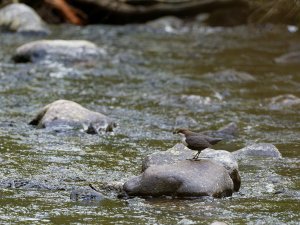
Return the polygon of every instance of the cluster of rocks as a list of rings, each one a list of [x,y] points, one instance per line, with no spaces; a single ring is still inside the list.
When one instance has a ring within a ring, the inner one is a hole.
[[[151,196],[196,197],[204,196],[221,197],[231,196],[235,192],[239,191],[241,183],[238,167],[238,160],[251,156],[282,158],[281,154],[276,147],[270,144],[259,144],[248,146],[232,153],[222,150],[207,149],[201,152],[199,160],[191,160],[193,152],[180,143],[165,152],[154,153],[148,156],[142,161],[142,173],[138,176],[132,178],[123,184],[116,184],[117,192],[123,196],[140,196],[147,197]],[[109,117],[98,112],[91,111],[72,101],[64,100],[57,100],[41,109],[30,123],[38,128],[55,129],[80,129],[92,134],[99,134],[103,132],[111,132],[116,126],[114,120]],[[91,42],[80,40],[39,40],[19,46],[13,58],[16,63],[25,62],[37,63],[50,60],[74,62],[94,60],[104,55],[105,51]],[[44,23],[32,9],[22,4],[12,4],[0,10],[0,27],[16,32],[29,33],[49,34],[49,30]],[[255,80],[250,74],[225,71],[222,76],[215,74],[207,74],[206,77],[217,76],[220,82],[231,81],[251,82]],[[94,189],[92,187],[72,190],[71,198],[75,200],[86,199],[100,200],[104,197]],[[237,136],[237,126],[234,122],[216,131],[207,131],[206,135],[218,136],[228,140]],[[39,186],[31,182],[6,182],[7,187],[40,187],[48,190],[47,186]],[[299,104],[299,99],[289,98],[289,105]],[[280,63],[286,56],[276,60]],[[280,100],[275,99],[273,105]],[[114,185],[108,185],[113,190]]]

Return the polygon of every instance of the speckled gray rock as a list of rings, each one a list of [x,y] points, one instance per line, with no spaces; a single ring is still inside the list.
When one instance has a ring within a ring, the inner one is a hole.
[[[70,199],[74,201],[90,202],[91,201],[100,201],[106,198],[102,195],[102,194],[95,190],[90,187],[74,187],[71,192],[70,195]]]
[[[206,160],[202,159],[197,161],[193,160],[186,160],[171,164],[158,165],[149,167],[140,175],[129,180],[124,184],[124,191],[130,196],[162,196],[185,197],[194,197],[207,196],[220,197],[231,196],[233,192],[233,182],[225,168],[219,164],[211,160]]]
[[[35,11],[28,6],[24,4],[18,3],[14,3],[16,4],[11,4],[1,9],[0,10],[0,26],[2,29],[17,32],[28,33],[49,34],[50,32],[43,21],[42,20],[35,12]]]
[[[267,157],[278,158],[282,158],[282,156],[278,149],[272,144],[266,143],[257,143],[259,144],[255,144],[248,146],[245,147],[232,153],[236,159],[243,159],[243,158],[252,156],[257,157]]]
[[[17,49],[15,54],[12,59],[16,62],[33,62],[46,61],[73,62],[80,62],[97,60],[102,56],[106,54],[105,50],[100,48],[96,45],[88,41],[82,40],[41,40],[37,41],[34,41],[23,45],[18,48]]]
[[[190,150],[182,144],[176,144],[175,146],[163,152],[154,153],[145,157],[142,163],[142,171],[145,171],[148,167],[160,165],[171,164],[188,159],[191,159],[195,153],[195,151]],[[209,159],[221,165],[226,169],[232,180],[234,184],[234,191],[238,191],[241,184],[241,180],[238,169],[238,164],[234,156],[230,152],[223,150],[206,149],[201,152],[200,157],[201,158]]]
[[[91,111],[74,102],[66,100],[59,100],[47,105],[40,111],[30,123],[31,125],[35,125],[39,128],[49,128],[63,130],[68,129],[72,129],[77,128],[82,129],[88,133],[98,133],[101,131],[112,131],[116,125],[114,121],[106,116],[100,113]]]

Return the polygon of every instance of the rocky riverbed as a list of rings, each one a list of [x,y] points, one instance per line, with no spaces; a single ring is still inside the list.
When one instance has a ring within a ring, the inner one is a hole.
[[[66,25],[48,26],[47,36],[9,32],[1,32],[0,49],[0,199],[1,205],[0,218],[3,223],[16,223],[147,224],[208,224],[214,221],[222,221],[228,224],[297,224],[299,217],[298,205],[300,196],[299,169],[299,141],[300,131],[299,108],[300,86],[299,61],[294,57],[290,63],[285,63],[288,57],[280,57],[296,50],[300,41],[299,34],[291,32],[286,26],[242,26],[233,28],[207,27],[197,21],[187,23],[177,19],[164,18],[144,25],[110,26],[104,25],[81,27]],[[220,136],[225,139],[213,147],[217,150],[204,150],[201,155],[207,158],[194,162],[189,160],[194,153],[179,143],[180,139],[171,132],[177,127],[185,127],[214,136]],[[217,189],[211,192],[215,185],[206,187],[207,195],[198,188],[202,182],[194,183],[189,175],[205,180],[208,171],[224,175],[219,177],[211,174],[217,183],[225,176],[224,191]],[[168,191],[151,192],[151,185],[158,175],[162,177],[163,188],[169,187]],[[17,55],[28,49],[28,43],[39,45],[25,57],[39,60],[15,60]],[[68,104],[61,109],[47,105],[63,98]],[[67,42],[47,41],[46,52],[40,45],[42,40],[66,40]],[[206,174],[189,173],[194,167]],[[147,186],[147,193],[134,192],[143,188]],[[64,48],[61,43],[75,43]],[[156,174],[149,181],[149,174]],[[188,191],[198,194],[187,195]],[[177,171],[174,178],[172,171]]]

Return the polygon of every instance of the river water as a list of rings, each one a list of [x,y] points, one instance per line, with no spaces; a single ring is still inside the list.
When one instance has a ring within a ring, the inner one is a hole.
[[[290,33],[286,26],[243,26],[232,28],[215,28],[205,27],[196,22],[178,26],[168,20],[145,25],[75,27],[67,25],[51,26],[52,34],[46,39],[82,39],[92,41],[108,53],[101,61],[88,63],[66,64],[59,62],[16,64],[10,59],[19,45],[42,38],[8,33],[0,33],[0,184],[0,224],[70,224],[208,224],[216,220],[234,224],[298,224],[300,220],[299,202],[300,198],[300,159],[299,146],[300,128],[299,103],[287,105],[273,101],[275,97],[287,95],[300,96],[300,64],[277,64],[273,59],[293,49],[299,48],[300,38],[299,33]],[[282,159],[246,159],[239,162],[242,185],[240,191],[229,198],[171,199],[167,198],[151,199],[134,198],[130,199],[119,199],[109,192],[105,192],[105,200],[88,202],[70,200],[70,191],[77,187],[85,187],[91,184],[95,187],[104,182],[126,181],[132,176],[140,174],[142,159],[148,154],[167,150],[180,141],[172,132],[174,127],[183,126],[199,131],[218,129],[231,122],[236,122],[239,128],[239,136],[235,139],[222,142],[215,148],[233,151],[253,143],[273,143],[283,155]],[[50,130],[37,129],[27,124],[42,106],[59,99],[68,99],[79,103],[88,109],[104,113],[117,121],[118,127],[113,134],[91,135],[79,131],[57,132]],[[38,185],[25,186],[30,182]]]

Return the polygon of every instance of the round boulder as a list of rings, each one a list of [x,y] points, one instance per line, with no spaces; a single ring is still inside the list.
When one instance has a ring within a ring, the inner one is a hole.
[[[211,160],[185,160],[172,164],[168,164],[152,166],[148,168],[139,176],[133,178],[126,182],[123,187],[124,190],[128,196],[151,196],[155,197],[162,196],[185,197],[194,197],[207,196],[220,197],[231,196],[233,192],[233,182],[225,168],[219,164]]]
[[[58,100],[54,102],[45,106],[35,117],[29,124],[31,125],[35,125],[39,128],[48,128],[65,130],[66,129],[81,128],[88,133],[94,134],[103,131],[112,131],[116,126],[115,122],[108,117],[100,113],[91,111],[74,102],[66,100]]]
[[[252,156],[257,157],[267,157],[278,158],[282,158],[282,156],[278,149],[272,144],[266,143],[257,143],[259,144],[254,144],[243,148],[232,153],[236,159],[242,159],[246,157]]]
[[[142,164],[142,171],[145,171],[148,167],[153,166],[168,164],[172,164],[180,161],[184,161],[187,159],[191,159],[196,152],[189,149],[182,144],[176,144],[175,146],[166,151],[162,152],[154,153],[145,157]],[[234,191],[238,191],[240,187],[241,183],[241,179],[239,173],[238,164],[234,156],[229,152],[224,150],[204,149],[198,157],[208,159],[215,162],[224,167],[227,171],[233,182],[234,186]]]
[[[34,41],[23,45],[17,48],[15,55],[13,56],[13,60],[18,63],[19,62],[33,62],[46,61],[73,62],[93,61],[105,54],[105,50],[101,49],[94,44],[88,41],[82,40],[40,40],[38,41]]]
[[[42,20],[35,12],[35,11],[28,6],[24,4],[19,3],[15,3],[2,8],[0,11],[0,27],[5,30],[16,32],[38,34],[48,34],[50,33],[44,22]]]

